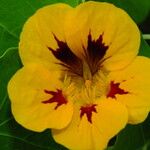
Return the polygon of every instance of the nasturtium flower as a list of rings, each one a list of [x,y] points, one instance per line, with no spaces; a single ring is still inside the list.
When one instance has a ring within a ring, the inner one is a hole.
[[[8,91],[11,102],[12,112],[17,122],[29,130],[40,132],[48,128],[52,129],[52,135],[57,142],[73,150],[103,150],[107,145],[109,140],[125,127],[127,123],[136,124],[142,122],[146,118],[150,108],[150,70],[150,59],[142,56],[137,56],[140,43],[140,33],[136,25],[126,12],[109,3],[91,2],[86,2],[74,8],[64,4],[56,4],[47,6],[40,9],[32,16],[28,20],[25,24],[20,38],[19,51],[23,66],[12,78],[8,85]]]

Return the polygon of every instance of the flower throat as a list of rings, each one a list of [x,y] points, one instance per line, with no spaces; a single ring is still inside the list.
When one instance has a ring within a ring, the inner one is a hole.
[[[89,32],[87,44],[87,48],[86,49],[83,45],[84,53],[84,58],[83,60],[78,57],[73,53],[69,47],[66,42],[60,41],[54,34],[54,37],[57,43],[58,47],[56,50],[55,48],[55,50],[49,47],[48,48],[53,54],[60,62],[59,64],[65,67],[66,70],[71,72],[81,77],[88,79],[92,76],[99,70],[100,66],[103,61],[104,56],[108,48],[103,42],[103,34],[101,34],[97,40],[92,40],[92,37],[91,32]]]

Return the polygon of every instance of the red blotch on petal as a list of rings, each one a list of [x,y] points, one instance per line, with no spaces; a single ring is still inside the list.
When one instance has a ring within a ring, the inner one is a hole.
[[[52,91],[44,90],[45,93],[52,95],[53,96],[49,99],[45,101],[43,101],[41,102],[45,104],[52,103],[56,102],[57,104],[55,108],[55,110],[60,106],[64,104],[67,104],[67,101],[62,92],[62,90],[57,89],[56,93],[55,91]]]
[[[80,117],[81,119],[84,115],[85,114],[86,115],[89,122],[92,123],[92,114],[93,112],[97,113],[97,111],[95,107],[98,106],[96,104],[92,104],[92,105],[83,106],[80,108],[81,114],[80,112]]]
[[[120,94],[121,95],[130,93],[126,91],[125,91],[119,87],[120,83],[114,83],[114,81],[111,81],[110,85],[110,89],[107,95],[107,97],[116,98],[116,94]]]

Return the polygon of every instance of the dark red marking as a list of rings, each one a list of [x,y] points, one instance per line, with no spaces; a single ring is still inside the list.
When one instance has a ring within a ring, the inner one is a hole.
[[[81,119],[84,115],[85,114],[86,115],[89,122],[92,123],[92,114],[93,112],[97,113],[97,111],[95,107],[98,106],[96,104],[92,104],[92,105],[83,106],[79,109],[81,110],[80,117]]]
[[[88,37],[88,45],[86,50],[84,47],[86,59],[91,71],[92,75],[93,75],[99,70],[100,62],[104,56],[106,52],[109,47],[104,44],[106,43],[103,43],[103,34],[99,36],[100,37],[96,40],[92,40],[92,36],[90,31]]]
[[[116,100],[116,94],[120,94],[121,95],[130,93],[126,91],[125,91],[119,87],[120,83],[114,83],[114,81],[111,81],[110,85],[110,89],[107,95],[107,97],[115,98]]]
[[[52,52],[52,54],[62,63],[58,63],[68,69],[70,71],[80,76],[83,76],[83,61],[75,55],[69,47],[66,42],[60,41],[54,34],[54,37],[57,43],[58,47],[56,50],[55,50],[50,47],[47,48]],[[83,47],[84,48],[85,56],[85,60],[86,60],[88,64],[92,75],[93,75],[98,71],[103,60],[103,58],[108,48],[109,47],[104,44],[106,43],[103,43],[103,34],[101,34],[97,40],[93,40],[92,37],[91,32],[89,32],[88,39],[87,48]]]
[[[67,101],[62,92],[62,90],[57,89],[57,91],[56,92],[52,91],[44,90],[45,93],[52,95],[52,98],[49,99],[45,101],[43,101],[41,102],[45,104],[52,103],[56,102],[57,104],[55,108],[55,110],[60,106],[64,104],[67,104]]]
[[[54,34],[54,37],[57,43],[58,47],[56,50],[53,49],[49,47],[48,48],[58,60],[59,60],[63,63],[59,63],[62,65],[66,67],[73,72],[81,76],[83,76],[83,64],[81,59],[79,58],[71,51],[66,42],[60,41]]]

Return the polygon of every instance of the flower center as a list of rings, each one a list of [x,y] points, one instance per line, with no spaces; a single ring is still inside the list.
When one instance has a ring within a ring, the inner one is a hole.
[[[92,114],[93,112],[97,113],[97,111],[95,107],[98,105],[95,104],[90,105],[82,106],[80,109],[81,113],[80,111],[80,118],[82,118],[85,114],[87,118],[87,119],[91,124],[92,122]]]
[[[45,101],[43,101],[41,102],[45,104],[52,103],[56,102],[57,104],[55,108],[55,110],[60,106],[64,104],[67,104],[67,101],[62,92],[62,90],[57,89],[56,93],[55,91],[52,91],[44,90],[44,92],[51,95],[52,97],[49,99]]]
[[[59,61],[58,65],[61,65],[64,72],[61,79],[63,80],[65,77],[75,84],[75,93],[81,92],[85,88],[89,92],[85,92],[89,97],[93,97],[93,98],[101,96],[105,91],[106,87],[106,86],[103,85],[106,84],[104,77],[102,77],[103,73],[102,64],[107,58],[104,58],[106,52],[109,47],[104,44],[103,39],[103,32],[96,40],[92,38],[91,30],[87,36],[87,47],[83,46],[83,55],[82,59],[75,55],[68,45],[67,42],[59,40],[54,34],[54,39],[56,40],[58,48],[54,49],[50,47],[48,47],[49,50],[55,57]],[[92,122],[91,119],[92,112],[96,112],[95,105],[91,105],[93,106],[89,106],[83,107],[81,109],[81,117],[85,114],[86,114],[89,122]],[[57,95],[62,98],[60,99],[62,100],[58,101],[58,96],[56,96],[56,93],[50,93],[48,94],[53,94],[53,98],[45,102],[46,103],[51,103],[57,100],[57,104],[58,103],[56,108],[61,105],[66,103],[65,99],[61,96],[60,92],[57,91]],[[98,90],[94,87],[98,86]],[[94,97],[91,93],[95,93]],[[100,72],[101,76],[99,74]]]

